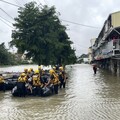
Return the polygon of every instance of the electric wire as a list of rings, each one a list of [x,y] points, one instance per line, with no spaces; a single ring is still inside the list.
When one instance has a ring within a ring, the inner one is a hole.
[[[8,24],[0,18],[0,22],[1,21],[8,26],[14,29],[13,27]]]
[[[1,10],[13,20],[15,19],[6,12],[6,11],[1,8],[0,7]]]
[[[14,1],[21,6],[20,2],[16,0]]]
[[[12,23],[12,22],[6,19],[1,16],[0,15],[1,18],[10,23]]]
[[[12,5],[18,7],[22,7],[15,4],[2,0],[0,0],[2,2]]]
[[[91,28],[100,29],[99,27],[91,26],[87,25],[74,22],[62,19],[61,18],[62,21],[74,24],[82,26]]]
[[[62,19],[59,20],[73,24],[82,26],[96,29],[101,29],[98,27],[92,26],[83,24],[70,21]],[[11,5],[18,7],[21,7],[12,3],[6,2],[8,1],[0,0],[2,2],[4,2]],[[41,5],[43,8],[43,6],[40,2],[39,0],[37,1],[41,4],[38,5]],[[12,19],[13,19],[13,18],[12,17]]]

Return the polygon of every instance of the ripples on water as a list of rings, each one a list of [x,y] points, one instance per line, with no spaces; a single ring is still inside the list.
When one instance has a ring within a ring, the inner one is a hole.
[[[54,95],[50,97],[43,98],[37,97],[16,98],[11,96],[10,91],[4,92],[6,93],[0,92],[0,120],[53,120],[119,120],[120,118],[120,82],[119,78],[105,71],[99,70],[96,75],[93,74],[92,67],[89,65],[73,65],[71,66],[67,66],[66,69],[69,78],[67,82],[66,89],[64,90],[65,89],[60,90],[58,95]]]

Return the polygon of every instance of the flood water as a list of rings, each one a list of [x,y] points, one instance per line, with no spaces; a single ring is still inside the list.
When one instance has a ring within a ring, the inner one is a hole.
[[[66,88],[64,89],[59,90],[59,94],[48,97],[43,98],[39,97],[28,97],[22,98],[16,97],[12,97],[10,91],[5,92],[5,93],[1,91],[0,94],[0,120],[53,120],[120,120],[120,81],[119,77],[117,77],[106,71],[100,70],[98,70],[96,75],[93,74],[92,66],[88,65],[80,64],[82,65],[74,65],[68,66],[66,67],[66,71],[68,75],[68,80],[66,86]],[[24,67],[26,67],[24,66],[20,66],[18,67],[14,67],[4,68],[0,69],[0,70],[4,71],[5,70],[14,70],[18,71]],[[31,66],[25,66],[27,67],[31,67]],[[32,66],[34,67],[36,68],[36,66]]]

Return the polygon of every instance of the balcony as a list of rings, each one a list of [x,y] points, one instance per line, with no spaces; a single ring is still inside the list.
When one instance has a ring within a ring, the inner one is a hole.
[[[96,50],[94,58],[97,60],[103,59],[107,58],[120,56],[120,39],[114,39],[116,40],[112,40],[106,43],[101,47],[100,46],[98,50],[97,48],[97,52]]]

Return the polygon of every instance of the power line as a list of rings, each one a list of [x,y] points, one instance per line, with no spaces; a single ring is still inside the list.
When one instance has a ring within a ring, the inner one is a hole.
[[[0,8],[3,12],[9,16],[12,20],[14,20],[13,17],[12,17],[6,12],[1,8]]]
[[[10,23],[11,23],[13,22],[9,21],[1,16],[0,17]]]
[[[14,28],[1,19],[0,20],[8,26],[14,29]]]
[[[61,18],[62,21],[74,24],[86,27],[88,27],[96,29],[101,29],[99,27],[91,26],[87,25],[74,22],[62,19]]]
[[[12,5],[18,7],[22,7],[15,4],[2,0],[0,0],[2,2]]]
[[[20,2],[16,0],[14,1],[21,6]]]
[[[62,19],[61,18],[62,21],[74,24],[86,27],[97,29],[101,29],[98,27],[87,25],[74,22]],[[11,5],[18,7],[21,7],[12,3],[6,2],[8,1],[0,0],[2,2],[4,2]],[[39,0],[38,1],[40,6],[41,4],[42,8],[43,6]],[[9,14],[9,16],[10,16],[10,15]],[[12,17],[12,19],[13,19],[13,18]]]

